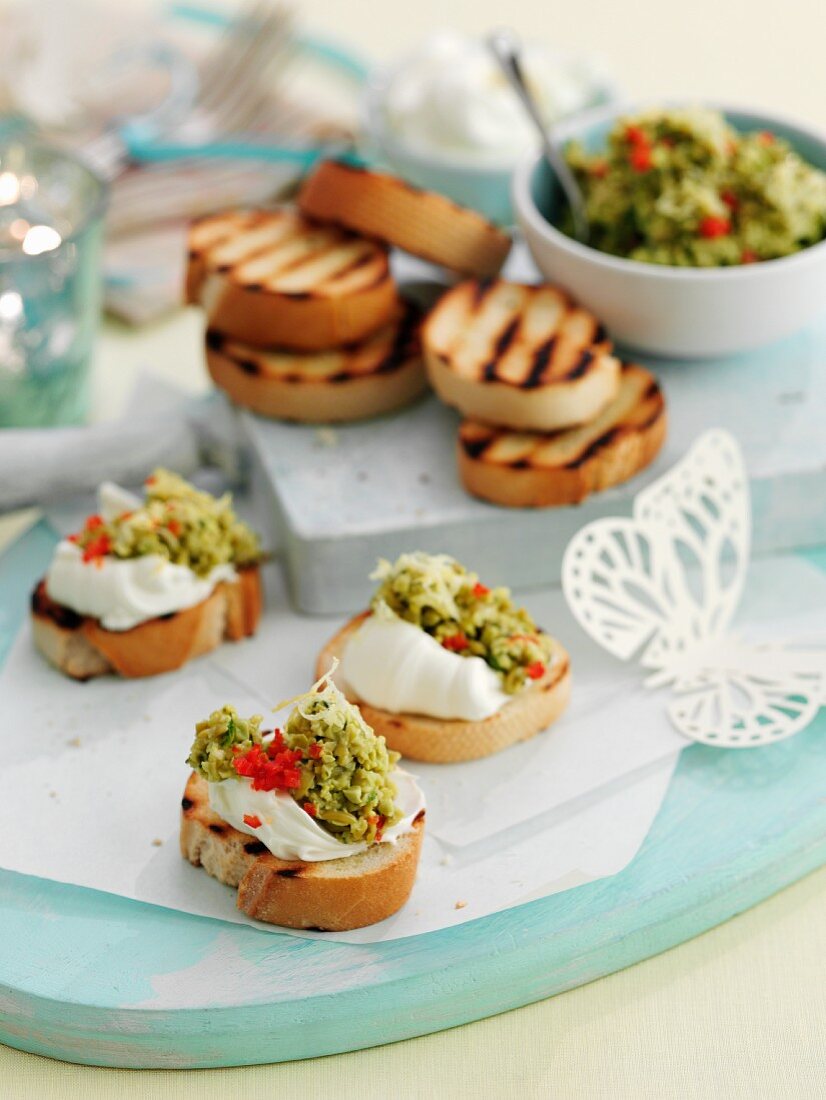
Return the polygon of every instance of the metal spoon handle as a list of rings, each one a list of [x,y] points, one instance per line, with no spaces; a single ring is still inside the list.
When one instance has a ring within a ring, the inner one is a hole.
[[[526,83],[521,65],[519,40],[513,31],[503,28],[489,34],[487,41],[488,46],[509,83],[521,102],[536,128],[544,154],[554,171],[569,203],[573,219],[575,236],[584,243],[588,236],[588,226],[583,197],[575,178],[564,157],[552,140],[536,103]]]

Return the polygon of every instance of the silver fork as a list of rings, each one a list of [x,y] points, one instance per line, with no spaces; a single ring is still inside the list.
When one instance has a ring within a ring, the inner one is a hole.
[[[222,32],[220,40],[207,59],[201,72],[195,97],[188,111],[170,130],[178,139],[207,141],[236,127],[249,125],[260,109],[263,95],[261,76],[284,53],[290,37],[291,16],[284,4],[267,0],[251,0],[233,22]],[[76,152],[109,181],[115,180],[127,165],[130,154],[119,125],[111,128],[85,144]],[[142,121],[138,120],[132,125],[139,130]],[[151,116],[142,122],[152,125]]]

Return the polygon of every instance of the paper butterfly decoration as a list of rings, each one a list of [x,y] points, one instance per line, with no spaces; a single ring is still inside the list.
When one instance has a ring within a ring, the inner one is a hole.
[[[615,656],[626,660],[639,653],[642,667],[651,671],[646,687],[671,686],[675,694],[667,710],[677,730],[690,739],[721,747],[754,747],[782,740],[804,729],[826,702],[826,650],[796,648],[782,644],[752,646],[727,633],[741,597],[749,559],[751,522],[748,479],[737,440],[722,429],[704,432],[681,462],[635,498],[632,518],[605,518],[586,525],[570,541],[562,565],[563,590],[572,612],[591,637]]]

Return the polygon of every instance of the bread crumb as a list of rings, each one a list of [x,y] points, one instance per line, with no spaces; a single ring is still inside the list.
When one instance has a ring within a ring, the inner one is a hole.
[[[464,900],[456,901],[454,908],[457,910],[461,910],[467,906],[468,902]]]
[[[337,433],[331,428],[327,427],[321,427],[316,430],[315,436],[318,442],[325,447],[333,447],[337,445],[338,441]]]
[[[57,792],[53,790],[49,791],[49,797],[52,798],[57,798],[58,796]]]
[[[162,839],[158,838],[154,838],[151,842],[152,846],[158,847],[162,846],[163,842]]]
[[[440,860],[440,864],[443,866],[450,866],[453,862],[453,856],[447,852]]]
[[[77,736],[65,742],[68,746],[78,748],[81,746],[81,740],[79,736]]]

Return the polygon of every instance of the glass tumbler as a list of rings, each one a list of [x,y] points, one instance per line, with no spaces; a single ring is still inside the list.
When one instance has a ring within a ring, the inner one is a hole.
[[[0,135],[0,428],[79,424],[86,418],[89,399],[91,354],[101,312],[101,255],[107,186],[75,158],[28,135]]]

